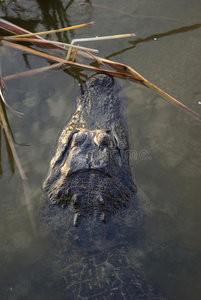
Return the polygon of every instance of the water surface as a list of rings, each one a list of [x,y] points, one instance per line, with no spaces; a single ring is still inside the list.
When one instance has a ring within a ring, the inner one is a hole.
[[[148,275],[172,300],[201,299],[201,206],[200,201],[201,187],[200,183],[201,169],[201,136],[200,123],[168,103],[145,87],[125,80],[120,80],[128,100],[127,110],[133,160],[132,164],[140,189],[145,192],[151,204],[152,216],[147,225],[147,238],[143,243],[143,268]],[[31,31],[48,30],[92,21],[96,21],[95,26],[64,33],[50,35],[52,39],[68,42],[75,38],[134,32],[137,37],[130,39],[86,43],[90,47],[98,48],[101,56],[129,65],[149,80],[197,112],[201,115],[201,91],[200,78],[201,72],[200,51],[201,41],[200,37],[201,31],[200,15],[201,3],[197,0],[189,1],[185,0],[173,1],[157,0],[145,1],[65,1],[22,1],[0,1],[0,16]],[[16,142],[16,148],[30,184],[33,212],[36,216],[42,193],[42,184],[48,171],[49,161],[55,150],[56,141],[59,133],[73,112],[75,95],[79,78],[92,74],[84,70],[73,70],[74,77],[60,69],[35,76],[6,82],[5,100],[15,109],[24,112],[24,116],[20,119],[8,111],[9,122]],[[1,132],[1,166],[0,187],[1,191],[0,212],[0,259],[1,265],[0,280],[8,299],[18,299],[13,288],[9,284],[9,278],[31,265],[41,257],[49,246],[45,238],[34,238],[25,202],[21,180],[17,168],[8,155],[3,132]],[[0,47],[1,72],[4,76],[48,65],[48,61],[16,50]],[[28,146],[19,145],[24,143]]]

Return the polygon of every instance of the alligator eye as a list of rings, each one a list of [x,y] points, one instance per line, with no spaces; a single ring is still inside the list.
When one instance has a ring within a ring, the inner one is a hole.
[[[111,144],[111,140],[109,135],[106,133],[101,132],[96,136],[95,136],[94,140],[96,144],[105,146],[109,146]]]
[[[83,143],[86,139],[87,135],[86,132],[79,132],[74,135],[74,139],[72,145],[73,143],[73,146]]]

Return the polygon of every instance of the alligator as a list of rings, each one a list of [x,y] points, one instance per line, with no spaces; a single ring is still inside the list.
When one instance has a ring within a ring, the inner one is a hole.
[[[58,140],[58,145],[54,156],[51,161],[48,175],[43,185],[45,193],[41,208],[41,218],[44,229],[55,250],[48,257],[49,261],[48,266],[52,265],[50,281],[54,282],[52,290],[56,291],[56,299],[68,300],[72,299],[89,300],[113,299],[118,300],[165,299],[163,295],[146,277],[141,270],[139,261],[135,253],[136,240],[144,221],[149,213],[147,201],[139,195],[132,174],[129,159],[129,137],[126,119],[126,100],[119,83],[114,77],[101,73],[90,76],[80,87],[80,93],[76,100],[76,110],[68,123],[64,128]]]

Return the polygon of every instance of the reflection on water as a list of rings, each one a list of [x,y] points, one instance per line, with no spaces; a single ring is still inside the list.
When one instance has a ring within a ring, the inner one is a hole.
[[[145,233],[136,240],[135,248],[130,244],[130,257],[136,258],[149,278],[167,293],[170,299],[184,300],[201,298],[201,255],[200,225],[201,216],[200,197],[201,153],[200,124],[143,87],[126,81],[121,81],[128,99],[128,121],[132,148],[138,153],[146,149],[149,159],[141,159],[139,155],[134,158],[133,166],[139,187],[145,192],[151,203],[152,216],[145,227]],[[90,43],[90,47],[98,48],[101,56],[108,57],[133,67],[151,81],[168,92],[199,113],[201,113],[199,103],[201,94],[200,85],[200,2],[195,0],[191,1],[181,0],[176,2],[154,1],[118,1],[69,1],[65,0],[55,1],[11,1],[5,0],[0,3],[1,16],[31,31],[37,31],[68,26],[95,20],[97,25],[70,32],[52,35],[54,39],[67,42],[73,38],[120,33],[135,32],[137,36],[133,42],[125,40],[100,43]],[[20,119],[8,112],[9,120],[16,142],[30,145],[16,147],[30,184],[34,213],[37,217],[38,206],[42,195],[42,183],[47,173],[50,158],[54,152],[58,134],[70,117],[74,107],[73,96],[78,84],[76,79],[80,74],[84,77],[90,74],[82,70],[75,71],[71,77],[72,70],[57,70],[42,74],[35,77],[7,82],[6,99],[13,108],[26,114]],[[30,291],[34,267],[45,255],[51,246],[45,237],[34,238],[27,213],[22,186],[18,172],[10,168],[6,144],[1,133],[1,173],[0,178],[1,194],[0,209],[1,213],[0,224],[0,261],[1,265],[0,280],[0,290],[5,299],[23,299]],[[1,71],[3,76],[48,65],[45,60],[0,47]],[[43,299],[57,299],[53,290],[43,295]],[[21,279],[26,269],[28,273],[26,282]],[[14,290],[14,281],[18,280],[18,291]]]

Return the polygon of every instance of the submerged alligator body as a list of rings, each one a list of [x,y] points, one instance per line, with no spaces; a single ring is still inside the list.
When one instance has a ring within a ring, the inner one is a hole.
[[[76,110],[68,124],[64,128],[59,138],[57,150],[51,162],[48,176],[44,183],[44,188],[46,196],[42,204],[41,215],[43,224],[48,235],[54,245],[54,249],[48,258],[52,267],[49,282],[54,282],[52,290],[56,291],[57,299],[68,300],[72,299],[95,300],[164,299],[153,286],[147,280],[140,270],[138,260],[135,254],[135,248],[137,233],[147,214],[146,202],[136,192],[136,187],[133,181],[129,163],[129,157],[128,130],[125,115],[125,100],[119,83],[112,77],[102,74],[98,74],[90,77],[81,87],[81,94],[77,99]]]

